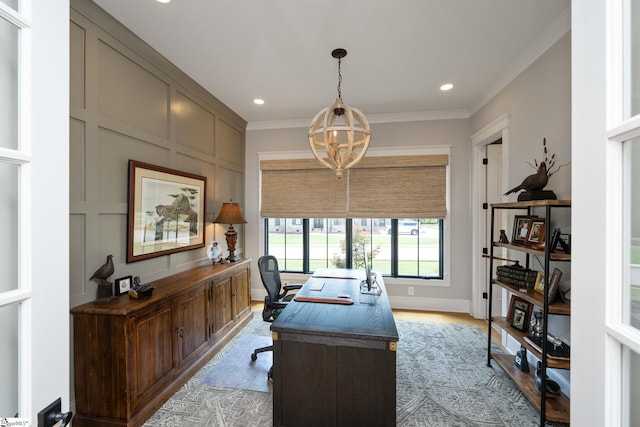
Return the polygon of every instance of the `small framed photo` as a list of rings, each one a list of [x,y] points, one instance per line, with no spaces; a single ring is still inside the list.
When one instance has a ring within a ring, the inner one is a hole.
[[[514,307],[511,323],[512,327],[525,333],[528,323],[528,319],[525,311],[520,309],[521,308]]]
[[[519,244],[525,244],[527,240],[527,237],[531,228],[531,223],[534,217],[530,216],[516,215],[514,219],[514,223],[512,235],[512,243]]]
[[[551,251],[555,251],[559,243],[561,233],[561,229],[559,228],[555,228],[551,236],[550,242],[550,246],[549,250]]]
[[[544,243],[544,238],[546,222],[546,219],[542,218],[536,218],[532,219],[529,232],[526,239],[526,244],[531,245],[539,245]]]
[[[545,285],[544,276],[544,272],[540,271],[537,274],[537,275],[534,287],[534,291],[543,294]]]
[[[549,280],[548,291],[548,303],[551,304],[554,300],[558,292],[559,288],[560,281],[562,277],[562,271],[555,267]]]
[[[132,276],[127,276],[115,280],[114,290],[115,296],[119,296],[126,293],[131,289],[132,280]]]
[[[529,322],[534,305],[519,297],[512,295],[511,297],[509,309],[507,316],[507,322],[514,328],[523,332],[526,332],[528,328]]]

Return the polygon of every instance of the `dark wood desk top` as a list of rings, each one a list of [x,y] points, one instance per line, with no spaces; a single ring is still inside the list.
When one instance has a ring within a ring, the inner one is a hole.
[[[398,335],[390,304],[386,292],[382,276],[378,275],[377,281],[382,290],[380,295],[360,294],[360,285],[365,276],[364,270],[353,270],[320,269],[305,284],[297,294],[303,296],[313,296],[334,298],[341,294],[349,294],[354,303],[352,305],[295,301],[291,301],[278,317],[272,324],[271,329],[275,332],[303,334],[359,339],[386,341],[398,341]],[[312,283],[325,282],[320,291],[311,290]]]

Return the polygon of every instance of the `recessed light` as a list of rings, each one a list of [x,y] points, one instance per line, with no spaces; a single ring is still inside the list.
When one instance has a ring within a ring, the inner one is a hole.
[[[254,104],[259,105],[263,105],[265,101],[263,99],[257,98],[253,100]]]
[[[440,88],[441,91],[448,91],[452,89],[453,88],[453,84],[449,83],[445,84],[443,84]]]
[[[158,3],[167,4],[171,2],[171,0],[156,0]]]

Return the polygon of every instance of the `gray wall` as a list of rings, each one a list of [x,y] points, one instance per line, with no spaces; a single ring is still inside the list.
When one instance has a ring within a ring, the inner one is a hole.
[[[139,275],[144,283],[208,261],[205,248],[193,250],[126,264],[127,220],[128,159],[132,159],[205,176],[207,180],[205,210],[210,216],[217,214],[223,201],[233,200],[244,204],[244,143],[246,122],[90,1],[72,0],[70,36],[71,55],[70,158],[70,301],[72,307],[96,299],[96,284],[88,278],[105,260],[108,254],[114,254],[115,272],[111,279],[132,275]],[[218,241],[226,253],[225,226],[206,223],[205,228],[205,242]],[[242,253],[244,246],[244,228],[237,225],[239,233],[238,253]]]
[[[471,282],[470,269],[457,267],[458,263],[465,265],[470,265],[470,251],[468,243],[471,230],[469,211],[469,192],[468,188],[470,176],[469,123],[468,119],[451,119],[430,121],[395,123],[377,123],[371,125],[372,136],[370,150],[378,148],[444,146],[451,145],[450,170],[450,214],[448,224],[451,234],[451,253],[455,263],[452,268],[448,268],[450,287],[430,286],[429,280],[414,281],[386,281],[389,295],[396,302],[396,306],[412,306],[410,299],[428,304],[429,298],[459,300],[466,308],[471,298]],[[246,227],[247,235],[246,241],[247,255],[255,259],[263,254],[261,234],[263,229],[259,214],[259,172],[258,153],[296,151],[310,151],[307,135],[308,128],[299,128],[264,130],[251,130],[247,132],[246,147],[246,214],[248,223]],[[252,285],[253,295],[261,295],[263,291],[257,270],[252,276]],[[407,290],[408,286],[415,286],[415,295],[409,299]],[[455,311],[455,306],[447,306],[451,309]],[[392,149],[388,155],[394,155]]]
[[[515,187],[528,175],[535,171],[526,163],[542,159],[542,140],[546,137],[549,154],[556,153],[559,160],[558,165],[565,164],[558,173],[551,177],[547,189],[552,189],[560,199],[571,199],[571,104],[571,35],[567,33],[499,93],[471,117],[471,133],[475,133],[505,113],[509,114],[510,135],[509,180],[509,188]]]

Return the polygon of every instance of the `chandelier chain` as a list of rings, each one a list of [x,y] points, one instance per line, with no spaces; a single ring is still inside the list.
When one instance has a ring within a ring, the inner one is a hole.
[[[342,80],[341,67],[341,58],[338,58],[338,84],[337,88],[338,94],[338,98],[342,99],[341,98],[341,84]]]

